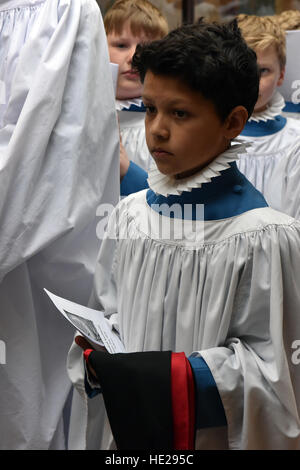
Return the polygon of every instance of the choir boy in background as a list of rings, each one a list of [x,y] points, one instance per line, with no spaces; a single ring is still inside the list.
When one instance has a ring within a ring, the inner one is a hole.
[[[132,70],[132,58],[135,52],[136,46],[140,43],[148,42],[156,39],[160,39],[168,33],[168,25],[166,20],[159,10],[147,0],[117,0],[104,16],[104,24],[106,32],[111,63],[118,64],[118,75],[116,97],[116,107],[118,114],[120,129],[120,164],[121,194],[124,196],[132,192],[132,181],[137,182],[149,169],[152,160],[145,141],[145,128],[144,124],[145,112],[141,97],[142,91],[142,85],[137,72]],[[141,185],[134,189],[142,189]]]
[[[300,32],[300,10],[288,10],[274,16],[275,20],[279,23],[280,27],[286,32],[286,54],[287,58],[286,65],[285,78],[280,90],[286,102],[285,108],[283,110],[283,116],[292,117],[296,119],[300,119],[300,75],[299,54]]]
[[[282,112],[285,106],[285,100],[277,89],[284,83],[286,59],[286,41],[285,32],[273,17],[260,17],[252,15],[239,15],[237,19],[239,27],[246,42],[256,52],[260,75],[259,95],[252,115],[244,127],[240,137],[244,141],[252,144],[240,158],[238,164],[239,169],[266,198],[269,205],[279,210],[283,210],[293,216],[297,215],[291,207],[277,205],[278,183],[274,186],[274,173],[279,165],[293,154],[294,165],[300,166],[300,124],[299,120],[283,116]],[[288,179],[289,172],[281,176]]]

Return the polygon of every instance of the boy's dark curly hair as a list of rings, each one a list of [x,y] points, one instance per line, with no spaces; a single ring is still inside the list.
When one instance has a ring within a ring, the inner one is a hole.
[[[193,90],[200,92],[204,97],[214,103],[216,111],[223,122],[234,107],[240,105],[246,108],[250,117],[258,98],[259,80],[259,72],[254,51],[248,47],[241,34],[235,19],[230,24],[206,23],[202,19],[196,24],[184,25],[172,31],[163,39],[150,43],[137,46],[136,52],[133,58],[133,67],[137,69],[143,82],[148,69],[154,74],[175,77],[180,79]]]

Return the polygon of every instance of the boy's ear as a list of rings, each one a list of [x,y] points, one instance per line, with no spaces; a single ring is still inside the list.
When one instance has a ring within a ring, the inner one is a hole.
[[[239,135],[242,131],[248,119],[248,112],[244,106],[239,105],[234,108],[227,117],[224,124],[224,132],[225,130],[224,136],[229,140],[233,139]]]
[[[284,80],[285,74],[285,67],[281,69],[279,80],[278,79],[277,85],[278,87],[282,85]]]

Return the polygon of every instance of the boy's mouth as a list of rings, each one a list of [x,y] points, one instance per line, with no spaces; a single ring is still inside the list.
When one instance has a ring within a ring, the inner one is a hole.
[[[173,154],[169,152],[164,149],[160,148],[154,148],[153,150],[152,148],[151,154],[156,158],[162,158],[168,156]]]
[[[139,78],[139,73],[138,75],[137,71],[133,70],[129,70],[122,73],[122,74],[126,76],[127,77],[135,78]]]

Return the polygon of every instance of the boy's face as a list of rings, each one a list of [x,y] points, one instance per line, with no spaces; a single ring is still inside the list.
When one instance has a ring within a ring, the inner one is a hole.
[[[146,35],[142,34],[135,36],[131,33],[130,23],[126,21],[120,34],[118,34],[114,31],[107,34],[108,48],[109,49],[110,61],[119,65],[117,88],[117,92],[116,97],[121,100],[140,97],[142,92],[142,86],[138,74],[131,69],[132,58],[139,43],[149,41]]]
[[[199,93],[192,90],[179,79],[160,75],[155,75],[151,71],[147,71],[144,82],[143,100],[147,109],[145,121],[147,144],[159,170],[164,174],[171,176],[184,177],[192,175],[208,164],[228,147],[228,141],[224,136],[224,125],[216,112],[213,103],[205,98]]]
[[[275,46],[270,46],[263,50],[256,50],[257,57],[257,61],[261,74],[259,89],[259,96],[254,109],[255,112],[259,112],[265,110],[267,106],[272,98],[275,91],[277,87],[282,85],[284,77],[284,69],[281,69],[278,57]]]

